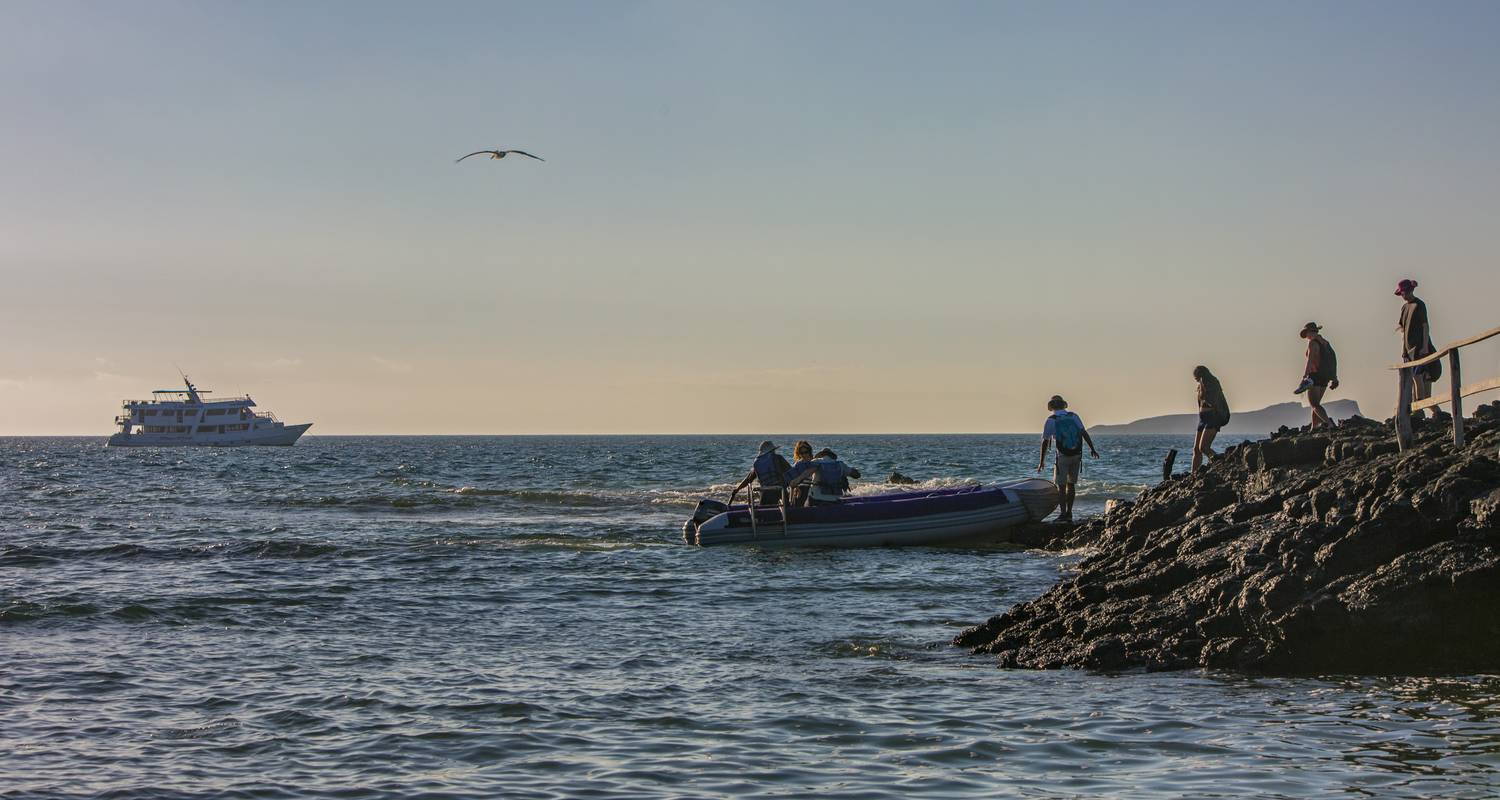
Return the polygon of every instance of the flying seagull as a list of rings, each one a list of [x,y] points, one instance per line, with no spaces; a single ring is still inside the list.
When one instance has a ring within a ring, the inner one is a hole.
[[[457,159],[455,163],[476,155],[488,154],[492,160],[496,160],[504,158],[507,154],[517,154],[544,161],[542,158],[521,150],[500,150],[483,150],[474,152]]]

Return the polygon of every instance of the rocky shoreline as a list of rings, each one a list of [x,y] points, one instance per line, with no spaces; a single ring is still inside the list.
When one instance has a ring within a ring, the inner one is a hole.
[[[1003,667],[1166,670],[1201,666],[1267,674],[1332,673],[1381,674],[1472,673],[1500,669],[1500,401],[1476,409],[1465,448],[1455,450],[1444,415],[1419,424],[1413,449],[1399,453],[1391,425],[1356,417],[1333,430],[1289,431],[1228,448],[1197,475],[1177,475],[1104,515],[1066,531],[1041,529],[1034,545],[1091,548],[1072,576],[1043,595],[958,634],[953,643],[997,658]]]

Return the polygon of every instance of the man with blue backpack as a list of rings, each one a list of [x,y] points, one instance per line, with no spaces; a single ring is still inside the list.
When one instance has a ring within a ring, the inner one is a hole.
[[[1080,418],[1073,412],[1067,410],[1067,403],[1061,396],[1053,395],[1046,405],[1051,414],[1045,422],[1037,472],[1044,468],[1049,443],[1055,442],[1058,450],[1054,465],[1054,480],[1060,492],[1058,522],[1071,522],[1077,481],[1080,475],[1083,445],[1087,444],[1092,456],[1098,458],[1098,453]]]

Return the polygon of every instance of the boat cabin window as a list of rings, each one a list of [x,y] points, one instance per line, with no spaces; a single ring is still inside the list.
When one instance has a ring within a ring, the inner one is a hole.
[[[224,409],[210,409],[206,411],[206,415],[211,416],[221,416],[226,413]]]

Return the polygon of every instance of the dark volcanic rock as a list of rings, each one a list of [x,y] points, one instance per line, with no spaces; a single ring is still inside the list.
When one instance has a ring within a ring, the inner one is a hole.
[[[1431,421],[1418,425],[1414,448],[1399,454],[1390,425],[1355,417],[1333,431],[1279,431],[1269,440],[1235,445],[1197,474],[1174,477],[1110,512],[1066,531],[1039,531],[1038,544],[1092,547],[1075,576],[1036,598],[959,634],[954,643],[996,656],[1003,666],[1028,668],[1167,669],[1203,666],[1276,674],[1328,672],[1405,674],[1496,671],[1500,661],[1500,402],[1477,409],[1463,450],[1452,447],[1450,426]]]
[[[1093,540],[1094,536],[1085,526],[1068,522],[1037,522],[1018,526],[1009,532],[1008,542],[1032,548],[1059,551],[1082,547],[1088,542]]]
[[[895,485],[911,485],[919,482],[915,479],[898,472],[891,473],[886,482]]]

